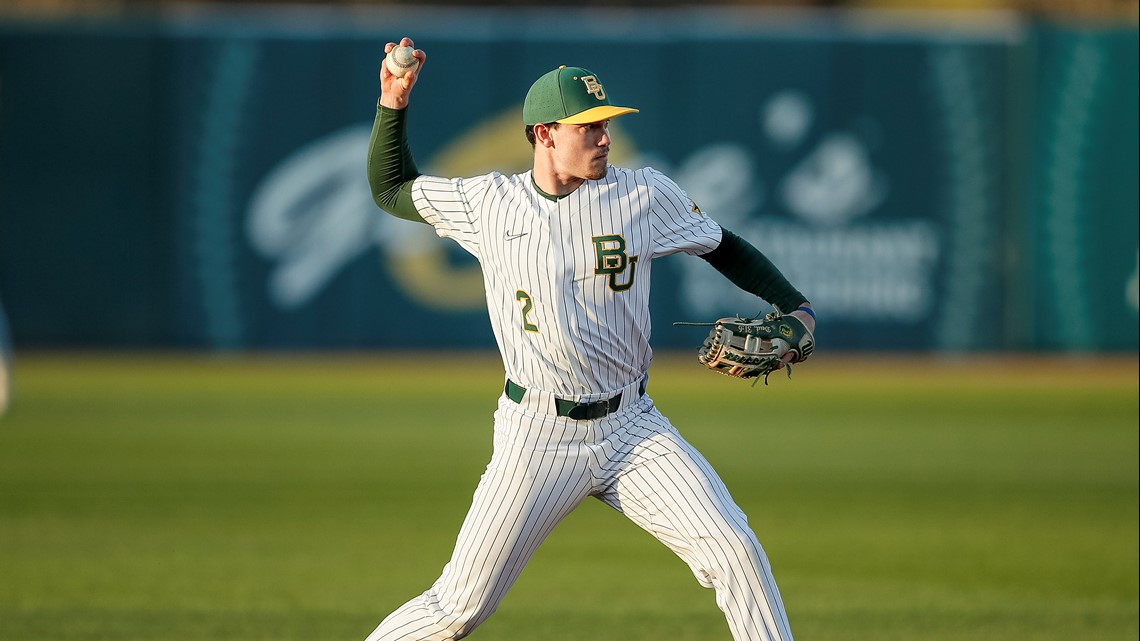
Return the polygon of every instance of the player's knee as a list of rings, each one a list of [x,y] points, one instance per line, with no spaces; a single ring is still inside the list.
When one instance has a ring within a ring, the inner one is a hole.
[[[477,627],[478,623],[473,618],[466,616],[447,616],[442,618],[436,617],[435,635],[432,638],[446,639],[448,641],[455,641],[465,638]]]
[[[456,641],[464,638],[472,632],[475,626],[468,627],[465,623],[457,622],[446,627],[446,632],[450,635],[446,638],[450,641]]]
[[[436,620],[449,641],[463,639],[469,635],[493,613],[495,607],[475,607],[452,612]]]
[[[755,574],[764,562],[764,552],[758,540],[750,530],[733,528],[727,536],[721,537],[714,548],[717,552],[711,561],[710,574],[722,580],[726,580],[731,577],[740,573]]]

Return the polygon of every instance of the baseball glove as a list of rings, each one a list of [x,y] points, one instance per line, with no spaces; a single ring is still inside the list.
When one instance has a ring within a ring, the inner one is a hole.
[[[777,308],[760,320],[754,318],[730,317],[722,318],[712,323],[693,323],[681,322],[674,325],[711,326],[712,330],[698,351],[698,360],[710,369],[725,375],[745,379],[754,378],[753,384],[762,377],[767,385],[768,376],[773,372],[785,367],[790,378],[791,364],[801,362],[809,357],[814,349],[814,337],[801,320],[791,315],[782,315]]]

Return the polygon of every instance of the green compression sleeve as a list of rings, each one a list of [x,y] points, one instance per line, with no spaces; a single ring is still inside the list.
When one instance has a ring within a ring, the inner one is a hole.
[[[407,140],[406,109],[398,110],[378,105],[369,145],[367,168],[368,176],[374,200],[378,206],[394,216],[413,221],[424,222],[413,202],[411,192],[414,179],[420,175],[415,165]]]
[[[722,229],[722,242],[716,249],[701,256],[705,260],[737,286],[763,299],[786,313],[793,311],[801,304],[807,302],[806,298],[792,286],[775,265],[762,253],[752,245],[727,229]]]

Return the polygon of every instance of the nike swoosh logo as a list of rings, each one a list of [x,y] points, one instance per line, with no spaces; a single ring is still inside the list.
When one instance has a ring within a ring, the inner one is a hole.
[[[527,235],[529,232],[522,232],[517,234],[513,234],[509,231],[505,231],[504,239],[508,241],[515,240]]]

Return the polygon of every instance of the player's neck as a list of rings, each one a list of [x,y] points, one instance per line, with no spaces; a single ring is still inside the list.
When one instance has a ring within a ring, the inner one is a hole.
[[[585,180],[584,178],[558,172],[548,158],[541,154],[536,154],[532,175],[535,186],[545,195],[559,198],[575,191]]]

